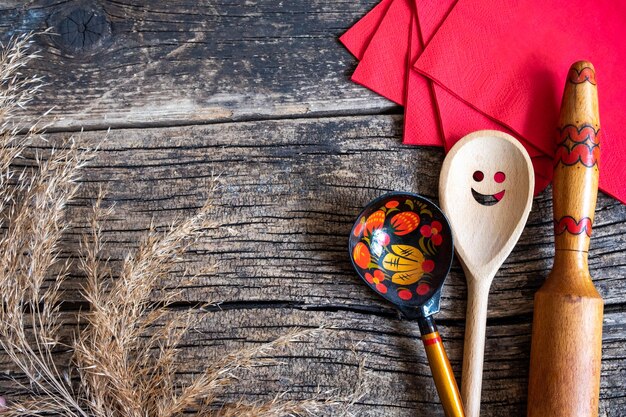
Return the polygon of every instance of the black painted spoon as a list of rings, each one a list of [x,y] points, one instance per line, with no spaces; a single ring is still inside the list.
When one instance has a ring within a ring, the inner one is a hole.
[[[446,417],[464,417],[461,397],[446,353],[432,315],[439,311],[441,290],[451,265],[454,250],[451,229],[445,216],[435,204],[417,194],[407,193],[389,193],[373,201],[362,211],[354,225],[349,238],[349,252],[354,267],[361,278],[377,293],[397,306],[407,318],[417,319],[431,370]]]

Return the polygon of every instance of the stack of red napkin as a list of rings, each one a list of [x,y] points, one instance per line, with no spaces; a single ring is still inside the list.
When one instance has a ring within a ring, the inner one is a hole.
[[[605,1],[591,3],[580,0],[561,1],[556,0],[383,0],[339,39],[360,61],[352,77],[354,81],[405,107],[404,142],[408,144],[442,146],[447,150],[463,136],[472,131],[484,129],[502,130],[518,138],[524,145],[532,158],[536,176],[536,192],[542,191],[551,179],[560,101],[568,69],[573,62],[584,59],[594,63],[598,80],[601,123],[600,189],[626,204],[626,140],[619,132],[626,119],[626,51],[626,3]]]

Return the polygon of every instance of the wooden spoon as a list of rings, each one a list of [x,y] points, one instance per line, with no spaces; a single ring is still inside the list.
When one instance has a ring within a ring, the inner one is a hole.
[[[485,130],[472,133],[464,137],[451,149],[443,163],[439,186],[440,202],[452,226],[456,249],[467,279],[468,296],[461,391],[467,417],[479,417],[480,404],[487,311],[489,290],[494,276],[515,245],[526,223],[532,202],[534,183],[534,173],[530,158],[523,146],[510,135],[497,131]]]
[[[451,229],[445,216],[435,204],[417,194],[405,193],[389,193],[371,202],[358,216],[349,238],[349,251],[353,266],[365,283],[378,294],[397,306],[407,318],[417,320],[435,383],[446,417],[464,417],[461,398],[453,372],[434,320],[432,316],[439,311],[441,292],[453,258],[453,242]]]

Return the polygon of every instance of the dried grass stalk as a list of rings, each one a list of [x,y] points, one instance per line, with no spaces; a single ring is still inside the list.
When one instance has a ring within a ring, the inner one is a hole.
[[[170,274],[185,252],[210,227],[216,227],[209,217],[209,205],[203,207],[194,215],[173,225],[160,234],[153,226],[137,250],[125,258],[119,271],[112,272],[103,257],[103,221],[112,210],[102,206],[103,196],[99,195],[93,208],[90,233],[84,236],[79,264],[86,277],[82,295],[91,307],[79,316],[84,325],[68,343],[59,340],[60,328],[64,324],[61,313],[62,287],[69,266],[58,262],[59,244],[67,227],[64,217],[66,207],[77,191],[80,170],[95,153],[79,149],[71,140],[45,157],[36,156],[34,164],[20,167],[19,158],[31,139],[41,135],[41,127],[35,126],[21,134],[17,110],[26,106],[41,87],[41,80],[36,77],[24,77],[19,71],[37,56],[29,51],[33,35],[24,35],[14,40],[0,51],[0,275],[0,346],[30,382],[22,388],[31,394],[26,400],[10,403],[3,416],[33,416],[54,415],[92,417],[168,417],[193,412],[197,415],[218,417],[256,416],[316,415],[326,409],[354,401],[359,393],[343,399],[331,393],[321,393],[305,401],[284,400],[280,395],[264,404],[237,403],[219,407],[215,402],[224,387],[234,382],[238,370],[258,365],[274,349],[307,336],[311,331],[290,333],[270,343],[231,353],[181,388],[175,379],[177,346],[194,320],[191,312],[173,319],[165,308],[177,294],[169,292],[158,306],[150,301],[157,285]],[[64,349],[72,352],[70,362],[59,368],[57,352]]]
[[[32,35],[25,35],[11,41],[0,54],[0,218],[2,226],[0,241],[0,284],[2,305],[0,309],[0,346],[26,376],[36,390],[52,400],[43,405],[41,399],[28,402],[49,413],[66,408],[79,408],[66,377],[57,368],[53,358],[54,351],[59,346],[58,331],[61,324],[59,317],[60,287],[65,277],[65,267],[53,279],[53,285],[45,285],[57,261],[58,245],[64,229],[62,221],[65,206],[77,191],[77,172],[90,159],[91,153],[79,151],[73,142],[60,151],[54,151],[43,161],[37,154],[34,166],[19,167],[16,162],[31,139],[41,134],[37,124],[22,135],[16,113],[28,104],[41,87],[41,80],[36,77],[23,77],[21,71],[36,55],[28,52],[32,42]],[[22,406],[15,409],[23,414]]]

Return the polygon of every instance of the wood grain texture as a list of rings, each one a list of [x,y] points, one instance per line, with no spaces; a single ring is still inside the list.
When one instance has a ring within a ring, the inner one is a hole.
[[[9,0],[0,5],[0,41],[15,33],[51,28],[60,35],[42,35],[37,40],[42,49],[42,58],[34,69],[46,77],[49,84],[40,99],[30,108],[32,115],[39,115],[54,106],[51,116],[57,129],[104,128],[129,125],[159,126],[267,118],[301,117],[378,112],[395,108],[390,102],[347,80],[354,69],[355,60],[337,41],[338,36],[375,4],[375,0],[340,2],[329,0],[315,0],[304,2],[277,2],[273,0],[258,0],[246,2],[213,0],[152,2],[140,1],[31,1]],[[76,10],[105,16],[111,28],[100,40],[83,49],[61,36],[68,29],[59,22]]]
[[[336,38],[369,9],[376,1],[242,2],[39,1],[26,3],[10,0],[0,4],[0,36],[3,40],[12,34],[59,24],[76,8],[94,8],[110,21],[110,32],[86,44],[71,39],[70,46],[46,35],[37,40],[44,59],[30,71],[46,74],[48,86],[29,112],[32,117],[55,105],[53,115],[59,117],[49,141],[32,147],[43,152],[83,125],[88,131],[76,137],[83,145],[101,144],[107,127],[113,127],[92,165],[85,169],[82,192],[69,213],[75,224],[64,243],[63,257],[76,257],[86,212],[101,185],[108,190],[107,202],[116,204],[116,214],[104,225],[113,264],[137,245],[152,220],[161,227],[199,207],[207,196],[214,200],[216,225],[179,266],[193,273],[214,267],[192,279],[177,274],[163,284],[163,290],[181,289],[174,315],[206,302],[216,303],[182,346],[183,380],[228,349],[271,340],[292,327],[334,326],[316,339],[304,341],[277,355],[284,365],[258,368],[221,397],[226,401],[244,395],[248,400],[267,399],[286,389],[290,398],[305,398],[320,387],[347,392],[352,389],[360,357],[366,360],[368,395],[354,409],[361,416],[442,416],[416,323],[399,320],[396,311],[363,285],[350,266],[346,240],[355,216],[367,202],[389,190],[415,191],[436,200],[442,150],[401,146],[402,117],[385,114],[399,109],[348,80],[356,62],[338,43]],[[529,221],[517,245],[494,279],[490,294],[482,402],[483,416],[525,415],[533,295],[553,263],[552,198],[548,190],[535,199]],[[596,211],[590,265],[598,277],[594,282],[605,300],[600,416],[625,416],[626,293],[626,207],[600,194]],[[456,260],[445,288],[437,323],[455,373],[460,376],[466,293],[464,275]],[[16,392],[8,377],[16,375],[4,355],[0,355],[0,388],[8,397]],[[77,272],[68,284],[67,300],[81,303],[76,291],[82,280]],[[84,306],[68,302],[67,311]],[[210,193],[215,180],[220,186]]]
[[[374,379],[368,382],[370,396],[356,407],[362,416],[442,415],[416,324],[399,320],[395,310],[360,282],[350,265],[346,240],[355,217],[368,201],[389,190],[417,191],[436,201],[437,177],[443,157],[441,150],[400,145],[401,116],[368,116],[301,120],[289,120],[151,129],[113,129],[92,164],[85,171],[83,192],[72,210],[78,226],[67,239],[66,253],[76,255],[81,222],[99,185],[108,188],[107,202],[116,204],[116,215],[104,226],[112,260],[119,259],[125,250],[135,248],[151,220],[161,226],[194,210],[208,195],[214,177],[221,184],[214,197],[217,227],[191,252],[183,266],[193,273],[217,262],[216,271],[193,279],[172,278],[163,288],[181,288],[180,310],[202,302],[219,303],[190,336],[182,351],[190,373],[227,348],[268,340],[291,326],[337,325],[313,343],[295,348],[297,353],[285,354],[285,367],[260,370],[224,397],[230,399],[243,392],[249,399],[268,398],[277,390],[289,388],[295,398],[314,391],[317,384],[349,391],[358,361],[350,350],[356,345]],[[532,298],[551,265],[553,250],[550,192],[537,196],[528,224],[519,243],[494,279],[489,306],[482,403],[482,415],[490,416],[525,414]],[[622,354],[626,332],[623,297],[626,208],[609,198],[600,195],[590,260],[601,273],[596,283],[607,302],[600,409],[608,416],[620,416],[626,404],[622,389],[626,362]],[[461,266],[455,261],[442,298],[442,311],[436,318],[457,379],[460,375],[466,291]],[[84,132],[79,140],[89,147],[101,142],[106,132]],[[65,135],[58,134],[37,149],[43,152]]]
[[[594,286],[588,267],[588,251],[597,197],[599,172],[597,162],[600,128],[598,106],[598,95],[593,64],[581,60],[571,66],[564,90],[560,114],[558,146],[572,149],[567,152],[558,152],[554,168],[553,192],[555,231],[555,258],[553,267],[545,282],[535,296],[529,381],[528,417],[567,417],[571,416],[594,417],[598,415],[602,345],[603,299]],[[564,220],[574,220],[564,230],[560,226]]]

